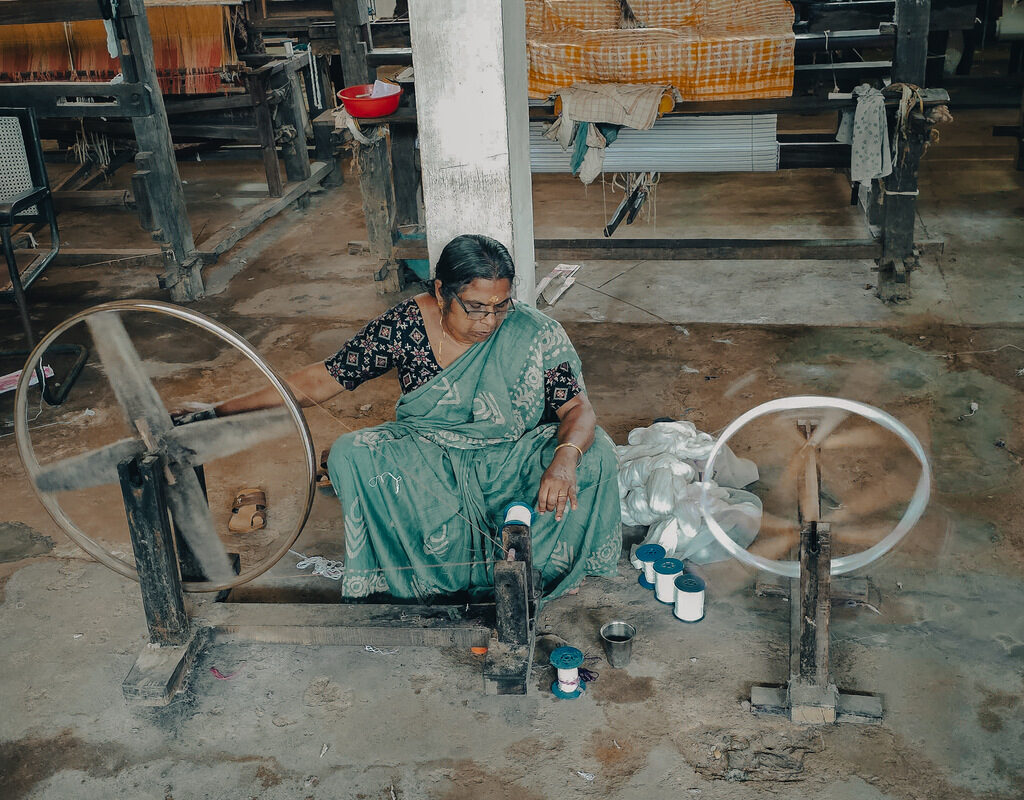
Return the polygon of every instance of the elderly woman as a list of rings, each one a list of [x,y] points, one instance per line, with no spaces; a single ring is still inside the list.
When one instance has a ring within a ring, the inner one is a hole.
[[[579,358],[561,326],[537,310],[510,297],[516,269],[505,246],[485,236],[463,234],[444,247],[436,266],[433,294],[415,295],[370,322],[332,357],[292,374],[287,380],[302,404],[319,403],[395,368],[403,395],[397,404],[395,421],[342,436],[331,449],[327,470],[342,502],[345,525],[344,595],[355,597],[381,592],[408,599],[493,585],[492,563],[502,555],[496,539],[506,506],[515,501],[534,502],[538,513],[532,524],[533,557],[548,598],[575,588],[586,575],[614,574],[620,550],[620,522],[613,443],[596,425],[596,416],[585,393]],[[270,389],[222,403],[215,410],[221,416],[265,407],[279,401]]]

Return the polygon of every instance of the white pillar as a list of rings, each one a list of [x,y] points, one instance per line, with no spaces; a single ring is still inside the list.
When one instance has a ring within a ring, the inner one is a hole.
[[[505,243],[515,261],[518,279],[515,296],[533,303],[536,283],[529,146],[524,0],[410,0],[410,20],[427,243],[432,268],[445,244],[460,233],[481,233]]]

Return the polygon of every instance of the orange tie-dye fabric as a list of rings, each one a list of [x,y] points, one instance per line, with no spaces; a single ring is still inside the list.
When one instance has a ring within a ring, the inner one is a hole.
[[[790,96],[793,84],[793,55],[795,42],[792,7],[784,0],[631,0],[630,5],[644,28],[619,29],[620,9],[617,0],[526,0],[530,98],[544,98],[558,89],[577,83],[641,83],[672,84],[685,100],[742,99]]]

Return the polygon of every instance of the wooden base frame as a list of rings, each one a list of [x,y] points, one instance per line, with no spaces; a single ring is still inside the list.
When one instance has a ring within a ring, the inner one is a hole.
[[[501,533],[507,558],[494,564],[495,602],[491,604],[434,605],[298,602],[232,602],[233,595],[246,598],[245,586],[218,597],[182,594],[181,574],[198,568],[185,541],[177,536],[169,520],[163,494],[164,471],[160,457],[148,454],[124,460],[118,468],[150,637],[122,686],[127,702],[151,706],[168,705],[180,689],[205,645],[225,641],[328,645],[371,646],[488,647],[481,671],[484,690],[496,694],[526,694],[534,650],[537,606],[529,527],[508,524]]]

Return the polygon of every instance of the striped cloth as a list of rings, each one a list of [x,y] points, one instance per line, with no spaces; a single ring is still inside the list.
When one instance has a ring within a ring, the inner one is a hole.
[[[530,98],[544,98],[558,89],[577,83],[648,83],[673,85],[684,100],[744,99],[788,96],[792,93],[794,40],[792,7],[784,0],[631,0],[630,5],[643,28],[620,29],[620,7],[617,0],[526,0]]]

